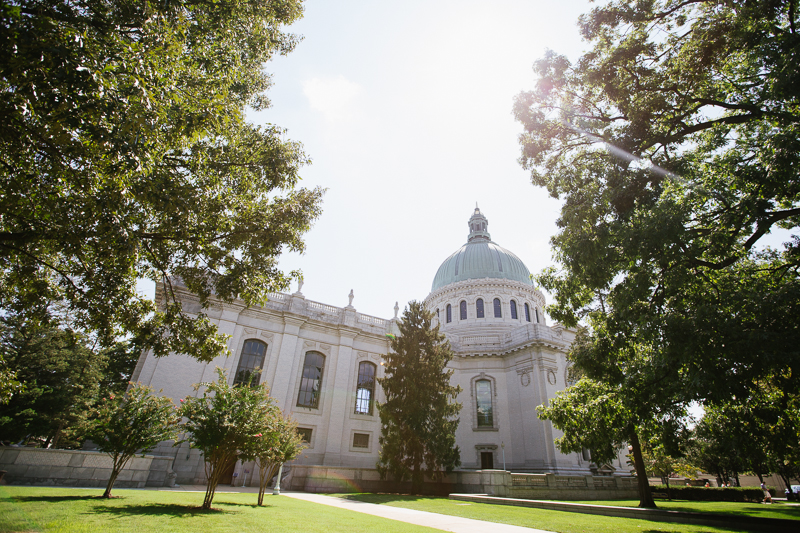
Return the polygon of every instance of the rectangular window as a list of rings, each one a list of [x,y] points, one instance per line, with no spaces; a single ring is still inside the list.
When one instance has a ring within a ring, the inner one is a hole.
[[[369,448],[369,439],[370,435],[361,433],[353,433],[353,448]]]
[[[314,431],[310,428],[297,428],[297,432],[300,437],[301,437],[303,442],[306,443],[311,443],[312,431]]]

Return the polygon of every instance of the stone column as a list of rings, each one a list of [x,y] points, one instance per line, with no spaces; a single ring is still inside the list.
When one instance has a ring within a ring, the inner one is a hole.
[[[326,443],[324,465],[337,466],[341,464],[341,453],[349,448],[346,443],[349,438],[345,431],[349,425],[347,424],[349,410],[354,408],[350,401],[350,377],[351,363],[353,359],[353,344],[358,332],[343,328],[339,332],[339,344],[336,356],[335,367],[330,368],[332,375],[328,378],[333,380],[333,386],[326,401],[325,410],[325,416],[328,421],[328,433]]]
[[[279,352],[276,356],[276,370],[272,385],[272,395],[278,402],[279,406],[285,411],[290,409],[294,391],[289,388],[295,382],[294,377],[297,367],[295,360],[299,335],[301,326],[306,322],[303,318],[284,316],[284,325]]]

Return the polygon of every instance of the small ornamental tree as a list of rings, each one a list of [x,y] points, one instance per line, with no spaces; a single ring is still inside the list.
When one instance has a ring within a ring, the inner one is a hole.
[[[382,479],[390,474],[399,482],[411,477],[413,494],[421,494],[425,474],[436,482],[442,479],[442,468],[449,473],[460,464],[460,452],[455,443],[455,432],[459,422],[457,418],[462,405],[454,401],[462,388],[449,384],[453,371],[445,368],[454,355],[449,344],[437,327],[431,328],[432,314],[420,302],[411,301],[398,324],[401,334],[391,340],[391,352],[386,356],[385,377],[377,379],[386,394],[386,401],[378,406],[381,422],[380,455],[377,467]]]
[[[207,481],[207,488],[202,508],[210,510],[216,488],[225,469],[235,461],[240,454],[244,458],[253,458],[254,439],[259,439],[270,430],[269,423],[276,408],[266,386],[230,385],[224,370],[217,368],[218,380],[214,382],[195,384],[195,390],[205,387],[201,397],[187,397],[183,402],[181,413],[186,419],[185,428],[189,435],[187,439],[192,447],[200,450],[204,455]]]
[[[271,431],[261,435],[261,438],[255,440],[255,459],[259,472],[259,486],[258,505],[262,506],[266,488],[271,479],[276,475],[281,465],[296,458],[303,449],[302,438],[297,432],[297,422],[289,417],[284,417],[276,407],[273,417]]]
[[[145,453],[161,442],[175,437],[179,418],[176,412],[176,407],[169,398],[153,395],[152,388],[136,383],[124,396],[113,395],[102,399],[99,405],[94,411],[94,420],[90,427],[87,436],[97,443],[98,448],[110,456],[113,463],[111,475],[102,497],[111,499],[111,491],[118,476],[129,460],[138,453]]]

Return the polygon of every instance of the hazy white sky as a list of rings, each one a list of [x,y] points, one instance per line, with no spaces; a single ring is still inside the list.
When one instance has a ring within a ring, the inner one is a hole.
[[[466,241],[468,219],[477,202],[488,219],[493,240],[518,255],[534,273],[552,262],[548,239],[554,233],[559,204],[529,182],[528,174],[516,163],[520,128],[511,115],[513,96],[535,84],[531,64],[549,48],[576,59],[584,48],[576,26],[578,16],[592,7],[588,1],[499,0],[491,3],[472,1],[309,1],[305,2],[305,17],[290,30],[305,37],[294,52],[267,65],[275,83],[269,94],[274,107],[250,117],[256,123],[273,123],[288,129],[287,137],[302,142],[314,163],[302,170],[302,185],[327,187],[322,216],[307,236],[306,255],[289,254],[282,259],[283,269],[302,268],[306,279],[303,292],[308,299],[345,307],[350,289],[356,294],[353,304],[359,312],[390,318],[396,300],[402,308],[409,300],[426,298],[439,264]]]

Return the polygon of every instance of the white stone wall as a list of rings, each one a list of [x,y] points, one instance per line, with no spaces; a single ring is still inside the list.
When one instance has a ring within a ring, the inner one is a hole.
[[[297,420],[300,427],[312,430],[311,442],[295,464],[373,469],[378,459],[379,416],[376,407],[371,415],[355,414],[358,364],[366,360],[376,365],[377,377],[383,377],[382,360],[390,347],[386,333],[399,333],[395,321],[360,314],[351,306],[342,308],[310,301],[298,292],[292,295],[274,294],[263,307],[248,308],[241,302],[219,304],[206,311],[222,332],[231,335],[228,344],[231,353],[204,364],[184,354],[157,359],[144,353],[133,377],[176,400],[196,392],[191,385],[216,379],[215,367],[225,368],[232,381],[246,340],[255,339],[267,344],[262,378],[281,408]],[[453,382],[463,387],[458,399],[463,405],[456,439],[461,451],[462,469],[480,469],[480,451],[491,451],[495,470],[505,466],[512,471],[574,475],[590,474],[589,463],[576,454],[562,455],[552,443],[558,432],[537,417],[536,407],[546,402],[566,386],[567,365],[565,355],[575,334],[559,325],[550,327],[545,324],[543,295],[529,285],[515,281],[486,279],[456,282],[429,295],[425,302],[429,309],[442,308],[449,302],[454,306],[452,323],[441,327],[457,354],[449,366],[454,369]],[[305,354],[310,351],[320,352],[325,358],[322,386],[317,409],[296,406]],[[205,476],[201,455],[184,444],[175,448],[165,442],[156,453],[175,457],[174,468],[180,483],[201,481]],[[477,379],[488,379],[492,384],[494,425],[490,428],[477,427],[474,387]],[[181,287],[177,287],[186,312],[199,312],[198,301]],[[353,448],[353,433],[369,434],[368,448]],[[485,319],[476,319],[474,303],[479,296],[485,299]],[[492,300],[497,296],[503,301],[503,318],[493,317]],[[468,301],[468,320],[459,320],[458,301]],[[512,320],[508,304],[512,298],[518,303],[518,318]],[[526,301],[531,307],[531,322],[525,321],[524,308]],[[376,383],[375,402],[385,399]],[[237,470],[243,476],[249,465],[238,465]],[[539,309],[540,322],[536,324],[535,309]]]

